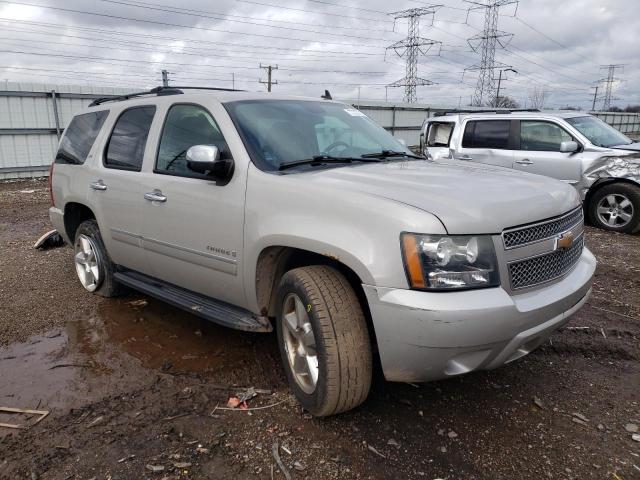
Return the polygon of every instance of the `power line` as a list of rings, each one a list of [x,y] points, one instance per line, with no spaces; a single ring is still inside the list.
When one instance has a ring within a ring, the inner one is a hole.
[[[361,21],[363,20],[372,21],[383,23],[392,23],[391,21],[378,19],[366,18],[355,16],[351,16],[343,14],[339,14],[327,12],[321,12],[317,11],[285,6],[270,3],[254,1],[255,0],[235,0],[238,2],[250,4],[258,5],[287,10],[298,11],[308,13],[318,14],[346,18],[352,18]]]
[[[274,35],[261,34],[257,33],[242,32],[220,29],[188,25],[129,17],[126,16],[92,12],[84,10],[73,9],[23,2],[19,2],[11,0],[0,0],[0,3],[30,6],[46,9],[101,17],[157,25],[205,31],[209,31],[221,33],[228,33],[236,35],[255,36],[265,38],[280,39],[284,40],[305,42],[316,41],[320,43],[335,45],[358,46],[370,47],[372,45],[366,44],[361,44],[340,42],[322,41],[306,38],[286,37]]]
[[[417,102],[416,90],[416,86],[433,85],[434,82],[417,76],[418,54],[425,55],[433,46],[437,45],[441,46],[441,42],[419,36],[419,25],[420,17],[428,15],[434,15],[438,7],[434,5],[429,7],[413,8],[389,14],[395,19],[408,18],[408,34],[406,38],[391,45],[386,49],[393,49],[401,57],[406,55],[406,70],[405,77],[390,84],[389,87],[398,87],[405,86],[405,91],[404,100],[409,103]]]
[[[151,10],[171,13],[175,13],[202,18],[207,18],[217,20],[224,20],[237,23],[261,26],[266,26],[270,28],[274,28],[298,31],[306,33],[317,33],[323,35],[342,37],[346,37],[365,40],[375,40],[379,42],[380,38],[368,37],[338,33],[333,33],[316,30],[310,30],[301,28],[271,25],[267,25],[246,20],[236,20],[232,19],[227,16],[213,13],[213,14],[201,11],[198,13],[192,13],[186,9],[182,9],[174,7],[163,6],[149,3],[139,2],[134,3],[121,0],[97,0],[99,1],[119,5],[124,5],[147,10]]]

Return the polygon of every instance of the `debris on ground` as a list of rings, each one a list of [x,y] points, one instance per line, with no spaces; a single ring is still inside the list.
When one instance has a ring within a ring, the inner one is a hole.
[[[33,248],[43,250],[59,247],[65,243],[61,235],[55,230],[50,230],[38,239],[33,246]]]
[[[282,461],[279,454],[279,444],[277,440],[272,446],[272,455],[278,467],[283,474],[286,480],[291,480],[291,476],[289,472]]]
[[[164,471],[165,470],[164,466],[160,465],[157,465],[147,464],[145,468],[153,473],[160,473]]]
[[[37,415],[38,417],[33,423],[24,425],[20,424],[0,423],[0,427],[15,429],[25,429],[33,426],[41,422],[44,418],[48,416],[50,412],[43,410],[24,409],[9,407],[0,407],[0,412],[10,414],[14,414],[31,415],[29,416]]]
[[[630,433],[637,433],[639,430],[638,425],[633,423],[629,423],[625,425],[625,430]]]
[[[539,408],[542,410],[546,409],[545,408],[545,406],[541,399],[538,397],[534,396],[533,399],[534,404]]]
[[[367,445],[368,450],[381,457],[382,458],[386,458],[386,456],[380,452],[374,447],[371,445]]]
[[[136,299],[138,300],[134,300],[127,302],[128,305],[135,308],[140,308],[145,307],[148,305],[148,301],[145,299]]]

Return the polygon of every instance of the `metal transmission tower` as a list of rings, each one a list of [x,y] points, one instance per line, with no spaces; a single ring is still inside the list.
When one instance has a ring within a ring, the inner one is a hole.
[[[421,16],[429,15],[433,16],[440,5],[430,5],[426,7],[413,8],[388,14],[394,17],[395,20],[403,18],[408,18],[408,33],[407,37],[387,47],[387,50],[392,49],[401,57],[406,57],[406,72],[405,77],[388,85],[390,87],[405,87],[404,101],[411,103],[416,102],[417,98],[416,93],[416,86],[433,85],[434,82],[417,76],[418,54],[426,55],[429,50],[436,45],[441,46],[441,42],[425,38],[419,36],[419,22]]]
[[[494,72],[496,68],[507,69],[512,67],[495,61],[495,52],[497,44],[504,48],[513,35],[505,32],[499,31],[497,27],[500,8],[508,5],[515,4],[517,9],[518,0],[466,0],[464,1],[477,6],[470,7],[468,12],[475,10],[485,10],[484,27],[482,32],[468,39],[469,46],[476,52],[480,52],[481,56],[480,63],[473,65],[465,70],[479,70],[479,75],[472,103],[477,106],[496,101],[496,81]]]
[[[624,64],[611,64],[600,67],[607,70],[607,78],[600,80],[600,83],[604,83],[604,87],[605,91],[603,98],[603,111],[608,111],[611,106],[611,101],[614,100],[613,96],[613,91],[614,83],[618,82],[620,79],[615,76],[616,70],[624,68]]]

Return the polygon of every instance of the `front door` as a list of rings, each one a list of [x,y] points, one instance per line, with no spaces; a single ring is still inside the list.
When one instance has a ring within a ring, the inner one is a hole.
[[[233,128],[222,106],[213,106],[211,111],[199,105],[191,104],[173,104],[168,109],[158,144],[157,154],[152,171],[144,175],[144,202],[142,208],[144,247],[155,277],[187,289],[240,306],[245,304],[240,265],[242,257],[246,169],[236,165],[232,178],[224,185],[204,175],[192,171],[187,167],[186,152],[193,145],[217,145],[223,157],[231,157],[232,153],[215,117],[225,120],[229,132]]]
[[[552,177],[573,185],[577,184],[581,177],[581,170],[580,153],[574,153],[560,152],[560,144],[564,141],[576,141],[573,137],[559,125],[553,122],[537,120],[521,120],[519,132],[519,147],[514,153],[514,159],[513,168],[523,171]]]

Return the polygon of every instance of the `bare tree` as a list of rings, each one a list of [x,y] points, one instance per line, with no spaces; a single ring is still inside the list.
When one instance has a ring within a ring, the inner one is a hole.
[[[547,99],[548,95],[548,91],[544,87],[540,86],[534,86],[532,90],[530,90],[528,98],[531,108],[540,109],[544,108],[544,104]]]
[[[497,108],[505,108],[512,109],[519,108],[519,105],[517,101],[511,97],[507,96],[501,96],[496,98],[491,102],[489,106]]]

